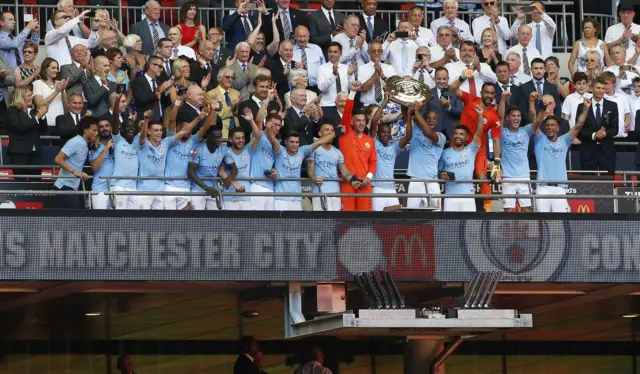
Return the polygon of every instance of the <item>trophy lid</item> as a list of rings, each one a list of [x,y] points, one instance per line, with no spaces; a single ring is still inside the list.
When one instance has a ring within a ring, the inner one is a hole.
[[[385,87],[385,91],[390,93],[390,100],[400,105],[406,106],[413,103],[419,102],[426,103],[432,99],[432,93],[429,87],[424,83],[412,78],[408,79],[397,76],[393,76],[388,79]]]

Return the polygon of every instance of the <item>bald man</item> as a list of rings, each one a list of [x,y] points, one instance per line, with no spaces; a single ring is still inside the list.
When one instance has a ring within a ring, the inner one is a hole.
[[[253,63],[253,59],[250,55],[250,45],[245,42],[239,42],[235,48],[235,52],[236,62],[229,67],[234,71],[235,77],[233,84],[233,88],[239,91],[241,96],[241,101],[249,98],[253,91],[253,79],[256,78],[258,66]]]
[[[178,27],[174,26],[174,27],[169,28],[167,37],[172,43],[172,49],[173,53],[171,58],[175,60],[176,59],[181,56],[185,56],[191,59],[195,59],[195,52],[192,48],[187,46],[181,45],[182,41],[182,30]]]
[[[205,93],[199,85],[190,85],[185,96],[184,104],[180,108],[177,115],[176,123],[188,123],[195,119],[200,113],[205,104]],[[205,118],[193,127],[192,133],[197,133],[203,124],[206,118]]]
[[[316,44],[309,43],[309,30],[304,26],[298,26],[295,30],[295,44],[293,52],[293,60],[303,65],[303,69],[308,70],[309,82],[309,87],[317,87],[317,82],[316,78],[318,67],[326,62],[322,49]]]
[[[111,30],[107,30],[102,36],[100,41],[101,45],[90,52],[92,57],[104,56],[107,50],[111,48],[118,48],[118,38],[117,33]]]
[[[267,65],[272,73],[272,81],[277,84],[278,95],[283,103],[284,101],[284,95],[290,91],[289,74],[292,69],[297,67],[302,68],[302,63],[293,61],[293,54],[294,47],[292,42],[288,40],[281,42],[279,47],[278,54],[269,60]]]
[[[217,73],[222,65],[217,65],[214,60],[215,49],[215,43],[206,39],[200,45],[199,50],[194,59],[189,59],[190,69],[190,80],[197,82],[202,82],[202,80],[207,74],[211,73],[211,78],[206,89],[207,92],[211,90],[217,86]]]
[[[94,65],[93,76],[87,79],[82,83],[84,96],[86,98],[88,108],[94,116],[99,117],[108,112],[110,108],[108,99],[111,92],[115,92],[116,86],[115,82],[106,80],[110,70],[110,61],[104,56],[99,56],[94,59]]]
[[[89,55],[85,46],[78,44],[72,48],[72,63],[60,66],[60,74],[62,79],[69,79],[69,82],[66,91],[67,98],[74,94],[83,95],[83,101],[87,102],[83,93],[83,83],[93,76],[93,71],[88,67],[89,63]]]

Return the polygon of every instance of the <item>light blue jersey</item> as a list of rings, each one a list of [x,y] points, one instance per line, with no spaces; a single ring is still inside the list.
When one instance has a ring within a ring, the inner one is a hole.
[[[272,145],[268,138],[266,133],[263,130],[256,149],[251,158],[250,177],[253,178],[265,178],[264,171],[273,169],[275,158],[275,154],[273,150]],[[260,180],[251,182],[268,189],[274,190],[274,181]],[[251,136],[253,139],[253,134]]]
[[[307,160],[314,160],[315,169],[314,167],[316,178],[329,179],[339,179],[338,172],[338,168],[339,164],[344,163],[344,157],[341,151],[332,145],[328,151],[325,147],[320,147],[310,154],[307,158]],[[339,182],[323,181],[321,189],[323,193],[339,193],[340,191]],[[313,192],[319,192],[318,186],[314,184],[312,186]]]
[[[284,146],[281,146],[275,157],[275,167],[279,178],[301,178],[301,173],[302,163],[312,151],[311,145],[300,146],[296,154],[290,155]],[[275,192],[280,193],[301,193],[302,189],[301,185],[301,181],[277,181],[275,187]],[[298,201],[302,199],[300,196],[289,196],[285,197],[275,197],[276,200]]]
[[[376,171],[372,179],[394,179],[395,162],[398,154],[402,151],[397,142],[390,142],[388,146],[385,147],[376,136],[375,143],[377,158]],[[378,182],[374,181],[371,186],[395,191],[395,186],[394,182]]]
[[[434,143],[423,134],[422,130],[415,122],[413,125],[413,134],[410,142],[409,157],[407,175],[414,178],[433,179],[437,179],[438,169],[438,163],[442,154],[446,140],[445,136],[441,133],[437,133],[438,137],[438,142]]]
[[[235,163],[238,170],[237,178],[242,178],[246,180],[238,180],[235,182],[245,187],[245,192],[249,192],[250,181],[245,179],[250,177],[250,168],[252,155],[256,153],[250,144],[246,144],[243,148],[240,154],[236,154],[230,147],[227,154],[232,158],[232,162]],[[223,201],[245,201],[251,198],[247,196],[223,196]],[[224,188],[224,192],[236,192],[236,188],[231,185],[228,189]],[[229,172],[228,168],[226,172]]]
[[[166,160],[166,165],[164,173],[165,177],[182,177],[186,179],[182,180],[169,180],[165,181],[165,184],[175,187],[184,188],[189,188],[191,183],[187,177],[188,163],[193,150],[200,141],[199,135],[193,135],[185,142],[180,140],[169,147],[169,151]]]
[[[61,150],[67,157],[65,161],[74,171],[81,171],[88,156],[88,145],[86,140],[82,136],[78,135],[66,142]],[[80,183],[80,178],[72,177],[74,178],[57,178],[54,185],[59,189],[64,186],[69,187],[77,191]],[[61,169],[59,176],[71,176],[73,174]]]
[[[108,192],[108,181],[99,177],[106,176],[112,176],[115,168],[115,157],[114,155],[115,151],[109,151],[104,158],[101,167],[94,173],[92,185],[92,192]],[[93,161],[100,157],[106,146],[101,142],[97,150],[89,153],[89,160]]]
[[[139,153],[139,166],[138,175],[142,177],[160,177],[164,176],[167,154],[170,148],[175,142],[175,134],[168,133],[166,138],[161,139],[157,147],[154,147],[149,139],[141,146]],[[164,180],[159,179],[153,180],[144,180],[140,179],[137,183],[137,191],[164,191]]]
[[[440,163],[441,170],[449,172],[453,172],[455,176],[455,180],[472,180],[474,172],[476,155],[480,147],[478,144],[472,143],[463,148],[463,150],[458,152],[452,147],[443,151]],[[445,186],[445,194],[475,194],[474,183],[469,183],[447,182]]]
[[[507,128],[504,129],[500,138],[501,150],[501,165],[503,178],[530,178],[530,173],[528,155],[528,150],[530,138],[533,132],[531,124],[519,128],[514,132]]]
[[[135,136],[131,144],[130,144],[119,134],[113,136],[114,146],[114,150],[115,168],[114,166],[113,176],[138,176],[139,162],[139,151],[141,146],[139,143],[139,133]],[[118,186],[132,189],[136,188],[136,179],[113,179],[110,183],[111,186]]]
[[[225,145],[221,145],[217,147],[215,152],[211,153],[205,143],[199,143],[192,152],[189,162],[197,164],[196,173],[201,180],[209,187],[214,188],[215,185],[213,180],[206,180],[206,178],[218,177],[218,170],[221,163],[230,164],[234,162],[232,157],[229,153],[229,148]],[[201,187],[194,183],[191,186],[191,191],[197,192],[201,192],[205,191]]]
[[[566,157],[572,143],[573,139],[568,133],[558,137],[554,143],[550,141],[546,134],[541,131],[534,137],[534,150],[538,167],[537,180],[541,181],[548,180],[567,180]],[[558,187],[567,187],[567,184],[559,184]]]

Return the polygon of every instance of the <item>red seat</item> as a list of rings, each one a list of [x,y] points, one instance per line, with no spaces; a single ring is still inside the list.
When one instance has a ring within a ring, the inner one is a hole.
[[[52,169],[47,169],[42,169],[41,175],[44,176],[49,176],[54,175],[52,172]],[[54,179],[50,178],[41,178],[40,181],[51,181]],[[55,175],[57,175],[59,174],[60,170],[61,169],[53,169],[54,170],[55,170]]]
[[[623,176],[620,174],[615,174],[614,176],[614,180],[617,181],[621,181],[623,180]],[[623,183],[614,183],[613,187],[621,187],[625,184]]]
[[[1,143],[2,147],[7,147],[9,144],[9,139],[7,138],[3,138],[2,140],[1,138]]]
[[[15,179],[11,176],[15,175],[12,169],[0,169],[0,180],[7,181],[12,181]]]

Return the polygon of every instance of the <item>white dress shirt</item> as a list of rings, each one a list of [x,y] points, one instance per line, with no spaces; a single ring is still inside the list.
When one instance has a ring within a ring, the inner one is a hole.
[[[483,84],[488,82],[494,84],[497,82],[497,77],[488,64],[484,63],[480,63],[481,68],[480,71],[475,71],[474,74],[476,89],[476,96],[480,96]],[[447,64],[445,66],[449,73],[449,85],[451,85],[462,75],[462,71],[468,66],[463,61],[459,61]],[[470,93],[469,86],[469,79],[466,79],[460,86],[461,91],[468,93]]]
[[[640,108],[640,96],[636,96],[633,92],[629,96],[630,105],[631,109],[630,116],[631,120],[630,125],[630,131],[634,131],[635,129],[636,113]]]
[[[317,71],[317,86],[322,94],[320,105],[324,107],[330,107],[335,106],[335,102],[337,94],[336,77],[333,73],[333,63],[329,62],[318,66]],[[348,64],[338,64],[338,73],[340,77],[341,88],[341,92],[348,92],[349,81],[351,77],[348,76]]]
[[[421,46],[426,46],[423,40],[419,39],[414,40],[408,39],[405,40],[397,39],[392,42],[385,41],[383,45],[383,53],[381,59],[394,67],[399,76],[404,76],[412,74],[417,49]]]
[[[464,21],[458,18],[453,19],[454,26],[459,30],[458,32],[461,40],[466,40],[473,41],[473,35],[468,24]],[[439,18],[431,22],[431,30],[434,35],[437,35],[437,29],[441,26],[451,26],[450,21],[447,17],[443,16],[444,17]]]
[[[324,55],[321,48],[317,44],[308,43],[305,49],[306,56],[307,60],[307,69],[309,77],[309,86],[317,86],[317,70],[319,66],[325,63]],[[293,60],[298,62],[302,62],[302,51],[301,47],[296,44],[293,50]]]
[[[518,70],[517,74],[511,73],[510,71],[510,81],[514,84],[512,85],[518,86],[522,85],[532,80],[532,77],[523,73],[522,71]]]
[[[567,96],[564,101],[562,105],[562,114],[569,116],[568,120],[570,128],[574,128],[578,114],[577,113],[577,109],[579,105],[584,103],[584,99],[592,97],[591,93],[585,92],[582,96],[578,92],[574,92]]]
[[[539,29],[541,42],[541,51],[538,51],[544,60],[545,59],[553,55],[553,50],[552,50],[555,32],[556,30],[556,24],[552,18],[547,13],[543,13],[541,22],[539,23],[532,22],[527,25],[532,28],[532,36],[528,46],[530,46],[537,49],[536,45],[538,25]],[[521,25],[521,20],[516,19],[511,29],[512,37],[517,39],[518,30]]]
[[[436,86],[435,81],[435,69],[432,69],[431,72],[430,72],[425,69],[423,69],[423,77],[422,82],[426,84],[431,89],[432,89]],[[420,69],[415,69],[417,70],[413,73],[412,78],[417,80],[420,81]]]
[[[429,29],[421,26],[422,27],[419,27],[417,32],[418,36],[418,39],[422,40],[424,43],[424,45],[432,46],[436,44],[436,38],[433,32]],[[415,32],[415,27],[414,30]]]
[[[70,32],[70,35],[80,38],[84,38],[84,36],[81,29],[80,28],[79,23],[73,26]],[[48,20],[47,23],[46,28],[46,32],[48,32],[54,29],[53,25],[51,20]]]
[[[173,51],[172,59],[174,59],[181,56],[185,56],[191,59],[196,59],[196,55],[194,50],[190,47],[182,45],[173,48],[174,52]],[[177,48],[177,57],[174,55],[176,55],[175,51]]]
[[[453,48],[451,45],[445,48],[437,44],[437,45],[430,47],[429,47],[431,55],[431,61],[435,62],[440,60],[441,59],[445,56],[445,50],[449,48]],[[460,57],[460,53],[459,49],[455,48],[454,48],[456,56],[459,61]]]
[[[97,33],[92,33],[88,40],[69,35],[72,28],[80,22],[79,18],[77,17],[68,21],[59,28],[48,31],[45,36],[45,41],[47,56],[55,59],[58,63],[59,67],[63,65],[70,64],[72,60],[68,46],[64,37],[68,37],[71,48],[78,44],[84,45],[88,49],[94,49],[97,45]]]
[[[519,69],[520,73],[524,73],[524,62],[523,53],[524,45],[518,44],[506,50],[508,51],[504,56],[508,55],[509,53],[514,52],[520,56],[521,62]],[[526,52],[530,70],[531,72],[531,65],[532,61],[536,58],[542,58],[540,54],[533,44],[530,42],[526,48]]]
[[[373,62],[369,62],[359,68],[359,76],[358,80],[363,83],[369,80],[373,75],[375,70]],[[361,101],[364,106],[373,104],[377,105],[379,104],[375,99],[375,85],[373,85],[370,90],[365,92],[363,90],[361,93]],[[381,66],[383,74],[388,78],[389,78],[397,74],[394,67],[390,65],[382,63]],[[381,82],[383,91],[382,94],[384,97],[384,88],[385,84],[384,81]]]
[[[356,57],[356,60],[359,67],[369,62],[368,49],[368,45],[366,41],[365,41],[360,48],[356,48],[356,41],[357,37],[351,39],[344,33],[340,33],[333,38],[333,40],[341,44],[342,48],[342,54],[340,62],[342,63],[349,64],[354,56]],[[350,40],[353,40],[353,47],[350,47]]]
[[[499,53],[504,56],[506,56],[507,45],[506,43],[511,37],[511,32],[506,17],[498,16],[499,23],[495,27],[498,40]],[[472,30],[476,44],[482,45],[481,39],[482,33],[485,29],[491,27],[491,21],[490,16],[484,15],[474,19],[472,22]]]
[[[623,75],[624,79],[618,78],[620,70],[620,66],[612,65],[604,70],[614,73],[617,79],[616,82],[616,91],[620,92],[623,90],[633,90],[633,79],[639,76],[638,74],[633,71],[628,71],[624,73],[626,75]]]
[[[622,92],[615,92],[614,95],[609,95],[605,94],[604,98],[617,104],[618,110],[618,132],[615,138],[625,138],[629,135],[625,131],[625,118],[628,114],[630,116],[631,107],[630,96]],[[601,106],[601,108],[603,118],[605,114]],[[592,102],[592,108],[594,105]]]
[[[606,32],[604,41],[608,44],[613,42],[619,39],[623,34],[626,27],[622,23],[618,23],[609,27]],[[631,39],[629,42],[629,46],[626,52],[626,60],[628,61],[635,53],[635,44]],[[631,32],[634,34],[640,34],[640,25],[633,23],[631,25]]]

